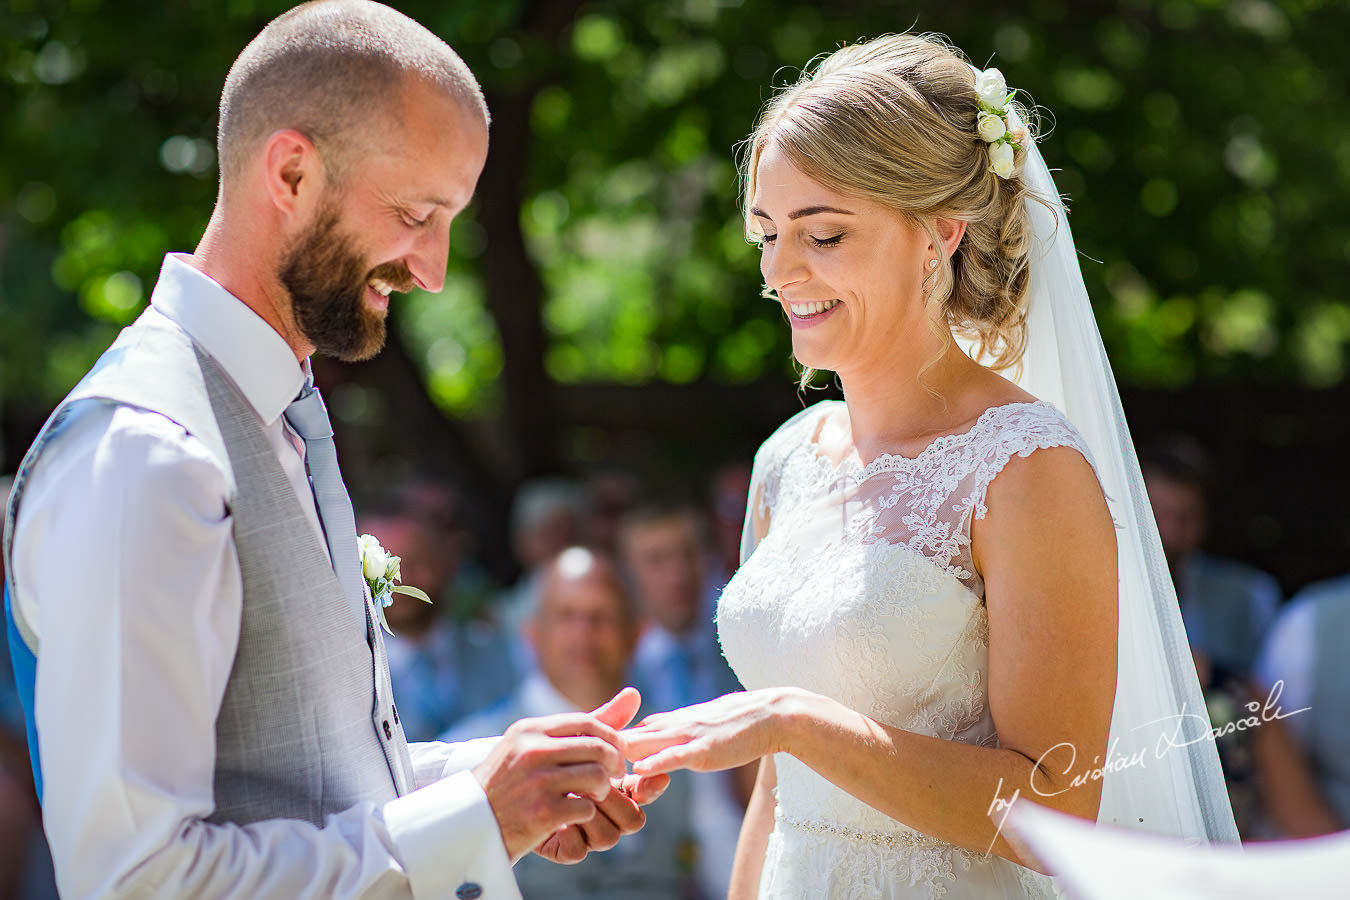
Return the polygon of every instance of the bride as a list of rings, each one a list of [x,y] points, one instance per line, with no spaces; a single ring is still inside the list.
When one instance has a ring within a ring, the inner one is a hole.
[[[725,653],[748,691],[650,718],[625,735],[637,773],[723,769],[760,759],[759,776],[738,844],[731,897],[1035,897],[1055,894],[1052,879],[1032,871],[999,831],[999,811],[1018,796],[1089,819],[1204,840],[1237,840],[1205,713],[1120,408],[1053,183],[998,70],[974,72],[955,50],[933,38],[902,34],[842,48],[769,103],[748,143],[746,225],[762,244],[761,273],[792,327],[794,354],[804,366],[836,372],[846,400],[814,404],[782,425],[757,453],[741,568],[720,599],[717,624]]]

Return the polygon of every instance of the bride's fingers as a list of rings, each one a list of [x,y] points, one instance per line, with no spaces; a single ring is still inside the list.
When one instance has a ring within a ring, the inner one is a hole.
[[[681,769],[691,769],[697,771],[710,771],[721,767],[709,765],[708,750],[700,743],[686,743],[672,746],[634,762],[633,767],[634,773],[645,777],[660,774],[665,774]]]
[[[632,768],[635,774],[646,777],[662,774],[667,774],[681,768],[674,760],[672,756],[663,752],[635,761]]]
[[[668,775],[660,775],[645,777],[635,774],[624,777],[622,788],[640,806],[645,806],[653,802],[663,794],[670,784],[670,779]]]
[[[690,740],[690,736],[676,732],[660,732],[654,731],[643,734],[635,734],[632,730],[622,733],[625,755],[628,759],[636,761],[649,757],[667,748],[685,743]]]
[[[648,730],[661,727],[663,723],[672,718],[672,713],[668,712],[650,714],[629,728],[628,731]]]

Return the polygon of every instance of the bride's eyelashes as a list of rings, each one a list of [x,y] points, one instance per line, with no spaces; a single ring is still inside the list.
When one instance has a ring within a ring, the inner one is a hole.
[[[817,237],[813,235],[807,235],[807,239],[812,245],[822,248],[838,245],[843,239],[846,233],[840,232],[834,235],[826,237]],[[766,244],[770,244],[777,240],[778,234],[761,234],[758,240],[761,247]]]

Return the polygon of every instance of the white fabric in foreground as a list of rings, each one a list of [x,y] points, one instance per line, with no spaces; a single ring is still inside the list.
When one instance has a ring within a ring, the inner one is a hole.
[[[1350,857],[1350,832],[1303,840],[1197,848],[1177,840],[1107,828],[1096,828],[1076,818],[1019,800],[1010,812],[1004,831],[1016,846],[1023,846],[1050,868],[1074,897],[1089,900],[1265,900],[1272,897],[1336,897],[1345,895],[1345,860]]]

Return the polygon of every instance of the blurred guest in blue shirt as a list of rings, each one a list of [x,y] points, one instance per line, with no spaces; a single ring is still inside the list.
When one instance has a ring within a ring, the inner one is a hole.
[[[1206,553],[1201,548],[1207,533],[1209,489],[1212,481],[1212,468],[1202,445],[1187,436],[1173,435],[1159,440],[1141,452],[1140,463],[1166,557],[1174,581],[1187,634],[1205,688],[1231,679],[1246,681],[1255,658],[1282,600],[1281,590],[1273,577],[1247,564]]]

